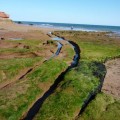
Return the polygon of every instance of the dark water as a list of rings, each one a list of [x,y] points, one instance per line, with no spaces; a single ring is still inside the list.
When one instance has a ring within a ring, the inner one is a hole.
[[[63,45],[61,43],[57,42],[58,46],[58,49],[55,54],[58,55],[59,55],[59,54],[61,50]]]
[[[75,52],[75,54],[73,58],[73,60],[71,64],[71,67],[69,68],[76,66],[77,66],[78,62],[80,58],[80,57],[79,53],[80,55],[80,49],[78,45],[72,41],[66,40],[66,42],[70,44],[73,48]],[[62,44],[58,42],[59,44],[58,45],[58,49],[56,53],[56,55],[59,55],[59,53],[62,47]],[[55,37],[51,39],[53,40],[60,41],[60,40],[64,40],[64,39],[59,37]]]
[[[77,30],[88,31],[105,31],[114,32],[120,34],[120,26],[111,26],[97,25],[93,25],[79,24],[75,24],[61,23],[57,23],[43,22],[32,22],[23,21],[19,22],[19,24],[32,25],[40,27],[51,28],[56,28],[64,30],[71,30],[73,27],[73,30]],[[17,22],[18,24],[18,21],[14,21]]]
[[[80,49],[78,45],[72,41],[67,41],[73,46],[75,53],[75,57],[74,55],[73,61],[69,67],[68,65],[68,68],[64,71],[56,78],[54,82],[50,87],[43,95],[43,96],[38,99],[29,110],[27,114],[22,120],[33,120],[35,116],[40,110],[42,106],[45,101],[50,95],[54,93],[54,92],[57,88],[61,81],[64,80],[64,77],[67,72],[72,68],[76,67],[78,64],[80,57]],[[62,47],[62,44],[58,42],[58,49],[56,53],[54,54],[58,55],[59,54]],[[59,38],[60,41],[60,39],[63,40],[62,38],[56,37],[53,39],[56,40]]]

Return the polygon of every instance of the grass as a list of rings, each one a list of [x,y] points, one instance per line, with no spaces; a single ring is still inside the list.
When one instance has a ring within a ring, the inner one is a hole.
[[[120,46],[117,46],[113,44],[109,45],[111,44],[102,44],[89,42],[85,43],[87,42],[82,42],[80,43],[79,44],[79,45],[81,49],[82,53],[81,51],[81,59],[88,60],[97,61],[104,62],[105,60],[120,56]]]
[[[32,73],[28,74],[23,80],[19,81],[18,81],[14,84],[9,87],[6,88],[1,90],[0,93],[0,114],[1,118],[3,118],[7,120],[15,120],[20,119],[20,118],[28,109],[35,101],[41,95],[52,85],[55,79],[62,71],[66,69],[67,65],[65,63],[58,60],[51,60],[47,62],[36,68],[35,69]],[[47,69],[48,68],[50,69]]]
[[[54,82],[55,78],[56,80],[56,74],[57,76],[61,73],[60,72],[64,71],[67,67],[67,65],[64,61],[62,64],[62,61],[56,60],[51,60],[45,63],[40,67],[39,67],[35,70],[34,71],[32,74],[28,75],[29,79],[34,80],[39,79],[40,82],[45,82],[49,81],[50,82]]]
[[[120,112],[120,100],[117,100],[115,99],[111,96],[109,96],[103,93],[101,93],[97,95],[94,101],[91,102],[88,106],[84,112],[78,119],[79,120],[119,120],[120,116],[119,114]]]
[[[105,74],[105,69],[101,69],[101,67],[102,63],[109,59],[112,59],[116,57],[120,57],[120,45],[118,40],[114,38],[109,38],[109,36],[105,35],[109,33],[107,33],[81,32],[57,31],[55,34],[74,41],[80,46],[81,50],[81,59],[80,66],[79,66],[74,69],[73,69],[66,74],[64,79],[52,95],[45,101],[36,117],[34,118],[37,120],[42,120],[46,119],[53,120],[59,120],[63,119],[64,120],[68,120],[75,119],[78,115],[81,109],[84,102],[94,90],[97,94],[98,87],[100,83],[100,78],[104,76]],[[100,96],[99,93],[95,100],[93,100],[93,105],[91,102],[90,104],[90,108],[86,109],[85,114],[81,115],[83,116],[78,119],[89,120],[111,120],[115,119],[118,120],[119,118],[119,110],[120,102],[116,100],[110,96],[104,95],[106,94]],[[106,110],[102,108],[106,108],[107,105],[107,112]],[[68,52],[71,54],[73,53]]]
[[[27,53],[32,52],[28,49],[22,48],[9,48],[5,49],[7,48],[2,48],[1,50],[0,48],[0,52],[1,54],[8,53]]]
[[[44,48],[39,46],[43,45],[41,44],[43,43],[39,40],[19,40],[21,41],[17,40],[7,40],[6,43],[10,44],[14,44],[12,45],[17,46],[19,43],[24,46],[25,44],[25,46],[29,46],[29,49],[16,47],[1,48],[0,49],[0,53],[3,53],[1,54],[6,53],[24,53],[29,52],[27,53],[32,52],[33,52],[37,50],[41,50]]]
[[[2,91],[1,89],[0,96],[0,116],[5,119],[8,120],[15,120],[19,119],[22,115],[24,110],[25,111],[26,111],[31,103],[36,99],[36,96],[40,94],[41,92],[42,94],[42,89],[35,87],[37,86],[30,81],[28,82],[29,81],[25,81],[21,83],[17,83],[16,85],[12,85],[12,86],[13,87],[9,88],[9,92],[5,91]]]
[[[66,51],[67,56],[66,54],[65,58],[66,56],[66,60],[67,58],[69,62],[70,61],[72,60],[74,55],[75,55],[75,53],[73,49],[72,50],[70,44],[68,48],[68,46],[63,47],[66,48],[62,50]]]
[[[31,67],[35,68],[33,70],[33,71],[28,74],[21,80],[16,81],[16,82],[11,84],[11,85],[4,88],[0,90],[0,119],[4,120],[16,120],[21,118],[21,116],[27,112],[30,107],[46,90],[53,84],[55,79],[57,78],[60,73],[64,71],[67,67],[67,65],[66,63],[61,61],[58,59],[53,59],[41,64],[39,64],[38,63],[42,62],[45,57],[46,56],[40,56],[42,57],[18,58],[0,59],[0,82],[3,83],[6,81],[9,81],[13,79],[21,72],[25,69]],[[29,46],[29,49],[21,48],[0,48],[0,53],[3,54],[8,54],[8,53],[12,54],[16,53],[23,54],[21,53],[29,54],[30,52],[39,51],[42,53],[46,49],[46,45],[43,45],[43,40],[42,42],[38,40],[22,40],[20,41],[6,41],[6,42],[14,44],[16,44],[20,42],[21,44]],[[52,49],[50,48],[56,49],[55,42],[49,41],[48,39],[48,42],[47,49]],[[38,64],[38,65],[35,67],[33,67],[37,64]]]
[[[67,63],[73,62],[72,61],[73,57],[75,54],[74,50],[72,48],[71,50],[71,45],[67,44],[68,45],[64,45],[63,44],[62,49],[58,57],[57,58]]]
[[[56,49],[56,42],[55,42],[51,40],[44,40],[46,41],[40,40],[34,40],[36,39],[32,40],[24,39],[26,40],[7,40],[5,41],[8,46],[7,48],[0,48],[0,54],[8,54],[12,53],[10,54],[15,53],[21,53],[21,54],[25,53],[29,53],[37,51],[41,51],[39,52],[44,53],[47,47],[47,49]],[[14,47],[10,47],[11,43],[13,46]],[[45,43],[47,43],[47,45],[42,45]],[[18,47],[20,46],[21,46],[23,47]],[[15,47],[16,45],[17,47]]]
[[[69,39],[75,42],[80,46],[81,52],[81,59],[85,60],[96,61],[103,62],[108,59],[111,59],[115,57],[120,57],[120,40],[115,38],[110,38],[110,37],[106,35],[110,33],[102,32],[87,32],[71,31],[58,31],[54,32],[54,34],[61,36],[69,40]]]
[[[100,76],[103,77],[105,73],[105,69],[100,67],[96,66],[96,63],[93,62],[93,63],[86,61],[87,62],[81,61],[83,62],[80,62],[79,66],[74,69],[71,70],[66,74],[64,79],[55,91],[43,104],[41,109],[35,118],[37,120],[43,120],[47,119],[52,120],[70,120],[75,118],[79,113],[80,109],[90,93],[94,91],[98,87],[100,83],[99,79],[101,78],[97,77]],[[93,76],[95,75],[93,74],[97,71],[98,72],[98,76]]]
[[[74,41],[80,46],[81,50],[81,60],[78,66],[74,68],[67,72],[62,81],[52,95],[47,98],[44,102],[39,112],[35,117],[36,120],[65,120],[74,119],[79,113],[83,105],[85,100],[93,93],[98,93],[98,88],[100,84],[100,79],[104,76],[106,71],[102,63],[108,59],[111,59],[115,57],[120,57],[120,42],[115,38],[111,38],[107,35],[108,33],[87,32],[67,31],[56,31],[55,34],[66,38]],[[34,68],[32,72],[29,73],[23,80],[17,81],[12,85],[0,90],[0,119],[5,120],[16,120],[20,119],[23,114],[25,114],[35,101],[40,98],[43,93],[45,93],[54,82],[58,75],[66,69],[68,65],[66,63],[73,59],[74,52],[71,48],[67,46],[63,46],[63,56],[65,52],[65,56],[63,58],[58,56],[57,59],[52,59]],[[119,110],[120,102],[111,97],[104,94],[98,94],[96,98],[88,106],[88,107],[79,119],[88,120],[98,120],[103,119],[108,120],[112,120],[113,118],[118,119],[118,114]],[[0,73],[0,76],[3,76],[3,70],[7,77],[11,79],[21,70],[25,68],[33,66],[36,63],[44,58],[44,56],[40,57],[32,58],[17,58],[5,60],[0,60],[0,64],[2,73]],[[38,40],[22,40],[20,41],[8,41],[14,44],[21,43],[29,46],[29,49],[22,48],[0,48],[0,53],[27,53],[37,51],[43,52],[48,49],[55,48],[54,43],[48,39],[48,44],[46,43],[48,47],[44,46],[43,43]],[[0,77],[1,81],[3,81],[3,77]]]
[[[9,81],[15,77],[15,76],[19,74],[20,71],[26,68],[32,67],[35,63],[42,61],[42,58],[41,57],[37,57],[35,58],[19,58],[15,59],[17,58],[10,59],[6,59],[2,60],[1,58],[0,63],[0,67],[1,65],[0,70],[0,82],[5,82],[6,80],[10,80]]]
[[[19,43],[23,44],[24,45],[29,46],[29,49],[23,48],[14,48],[16,47],[10,48],[11,47],[5,48],[0,48],[0,54],[4,55],[4,54],[8,56],[13,54],[15,56],[12,58],[8,58],[0,59],[0,82],[4,82],[8,80],[9,81],[19,74],[19,72],[22,72],[20,71],[30,67],[35,66],[33,65],[39,62],[39,64],[41,60],[41,63],[44,58],[45,60],[45,56],[44,54],[45,50],[45,46],[43,46],[43,41],[37,40],[19,40],[21,41],[16,40],[12,41],[13,40],[7,40],[9,41],[4,41],[9,44],[9,43],[15,45]],[[49,46],[48,44],[48,49],[52,49],[50,48],[56,49],[55,42],[51,43],[51,41],[49,40],[47,41],[51,44]],[[40,57],[36,56],[33,54],[31,54],[37,51],[39,51],[39,53],[41,53]],[[26,57],[25,58],[21,58],[19,57],[25,56],[26,54]],[[27,58],[27,55],[29,55],[29,58]],[[18,59],[17,57],[18,54]]]

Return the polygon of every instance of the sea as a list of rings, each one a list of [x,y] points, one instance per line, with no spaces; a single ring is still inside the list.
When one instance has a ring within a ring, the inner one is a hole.
[[[14,21],[17,23],[26,25],[30,25],[44,28],[51,28],[64,30],[68,30],[83,31],[92,31],[101,32],[103,31],[108,32],[112,32],[116,34],[120,35],[120,26],[114,26],[100,25],[95,25],[81,24],[77,24],[63,23],[59,23],[45,22],[37,22],[23,21]]]

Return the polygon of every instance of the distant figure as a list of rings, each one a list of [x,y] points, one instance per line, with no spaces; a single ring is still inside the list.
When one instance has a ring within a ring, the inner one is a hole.
[[[73,30],[73,26],[72,25],[71,30]]]

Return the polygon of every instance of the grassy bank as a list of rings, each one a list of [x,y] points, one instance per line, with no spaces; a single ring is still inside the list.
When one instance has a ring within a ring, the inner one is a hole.
[[[79,120],[119,120],[120,116],[119,114],[120,112],[120,100],[115,99],[111,96],[107,95],[103,93],[101,93],[97,95],[94,101],[91,102],[83,113],[78,119]]]
[[[5,120],[3,119],[10,120],[15,120],[19,119],[22,115],[23,113],[27,112],[28,109],[37,99],[39,97],[52,85],[54,81],[61,72],[65,70],[67,66],[65,63],[58,60],[51,60],[45,63],[40,66],[37,67],[29,74],[23,79],[18,81],[15,83],[1,90],[0,91],[0,119]]]
[[[34,119],[39,120],[71,120],[76,118],[85,120],[90,118],[90,120],[96,120],[100,118],[101,115],[104,120],[107,114],[108,119],[112,120],[114,115],[110,112],[114,109],[114,114],[118,117],[119,107],[120,103],[112,97],[104,94],[98,94],[95,99],[88,106],[84,113],[79,117],[80,110],[81,110],[88,99],[94,94],[98,93],[99,88],[103,81],[101,80],[104,76],[106,72],[103,62],[108,59],[112,59],[120,56],[120,40],[117,38],[112,38],[108,36],[109,33],[86,32],[70,31],[57,31],[53,33],[55,34],[75,42],[78,44],[81,50],[81,59],[78,66],[68,71],[64,77],[62,81],[57,87],[53,94],[50,95],[44,102],[40,110]],[[64,45],[62,50],[58,57],[52,59],[39,65],[35,66],[33,70],[22,79],[17,81],[14,83],[0,90],[0,119],[5,120],[17,120],[21,118],[31,107],[35,102],[39,98],[47,91],[54,82],[54,81],[68,66],[72,60],[74,55],[73,49],[68,45]],[[8,43],[13,44],[18,46],[17,48],[13,47],[4,48],[0,48],[0,54],[17,53],[27,53],[25,54],[36,52],[41,54],[36,56],[21,58],[1,59],[0,62],[1,67],[0,70],[0,76],[1,82],[14,78],[19,72],[26,68],[32,67],[39,61],[41,61],[51,55],[48,51],[52,50],[56,50],[56,45],[50,41],[41,42],[38,40],[21,40],[20,42],[23,46],[19,46],[19,41],[8,41]],[[24,45],[30,46],[28,48],[24,48]],[[5,78],[4,73],[5,73],[7,79],[2,79]],[[103,113],[105,109],[107,112]],[[43,53],[46,52],[46,55]]]
[[[73,40],[75,42],[80,46],[81,52],[81,61],[79,64],[79,66],[74,69],[73,69],[66,74],[64,79],[57,89],[44,103],[42,107],[39,112],[35,118],[37,120],[42,120],[46,119],[53,120],[53,119],[58,120],[64,119],[65,120],[71,120],[76,118],[86,120],[96,120],[100,119],[111,120],[116,116],[115,120],[118,120],[119,116],[119,107],[120,103],[112,97],[104,94],[97,95],[95,101],[94,99],[92,104],[91,102],[89,106],[82,115],[83,116],[78,118],[80,110],[81,110],[87,98],[89,99],[90,95],[94,92],[92,91],[98,92],[98,88],[100,84],[100,80],[105,74],[105,70],[102,63],[109,59],[112,59],[116,57],[120,57],[120,42],[118,38],[111,38],[107,35],[108,33],[85,32],[68,31],[58,31],[53,33],[57,35],[65,38],[69,40]],[[109,106],[105,113],[102,108],[106,108],[108,104],[112,104]],[[69,51],[70,55],[71,54],[73,53]],[[114,101],[116,103],[110,103]],[[111,113],[113,109],[114,113]],[[102,116],[101,118],[99,117]]]
[[[6,41],[0,41],[1,48],[0,49],[0,82],[10,81],[11,80],[15,79],[16,76],[20,76],[20,75],[24,74],[25,70],[26,70],[31,67],[35,68],[35,65],[40,64],[38,65],[42,64],[43,61],[49,56],[53,54],[49,52],[52,49],[54,52],[57,48],[56,44],[55,42],[51,43],[46,44],[48,45],[43,45],[44,41],[46,43],[47,41],[33,40],[8,40]],[[47,57],[47,52],[48,54],[48,56]],[[50,41],[49,39],[48,42]],[[48,52],[47,51],[48,49]]]
[[[41,109],[35,118],[37,120],[43,120],[47,119],[52,120],[62,120],[60,119],[67,120],[71,120],[75,118],[79,113],[81,108],[84,103],[84,102],[88,97],[88,96],[97,91],[98,86],[102,83],[100,83],[100,79],[101,78],[105,75],[106,70],[105,70],[104,66],[99,63],[91,62],[93,63],[86,61],[81,61],[77,67],[71,70],[65,75],[64,79],[60,84],[57,89],[43,104]],[[94,75],[96,74],[97,76]],[[100,78],[98,77],[100,76]],[[98,65],[100,66],[97,66]]]
[[[55,32],[54,33],[54,34],[65,38],[66,39],[71,40],[75,42],[80,46],[81,52],[81,59],[85,60],[96,61],[104,62],[105,60],[114,58],[115,57],[120,57],[120,42],[119,38],[112,38],[107,35],[110,33],[102,32],[87,32],[71,31],[57,31]]]
[[[11,81],[9,80],[15,79],[14,77],[20,74],[21,71],[21,73],[24,72],[23,70],[34,66],[36,62],[37,63],[41,61],[42,64],[42,59],[41,57],[37,57],[35,58],[19,58],[15,59],[17,58],[10,59],[6,59],[2,60],[1,58],[0,63],[0,67],[1,65],[0,70],[0,82]]]
[[[16,41],[18,40],[11,41],[13,40],[10,40],[6,41],[1,41],[0,55],[2,59],[0,59],[0,81],[3,85],[8,83],[11,81],[10,85],[6,86],[0,90],[0,119],[5,120],[16,120],[21,118],[23,114],[25,114],[35,101],[54,83],[54,81],[58,76],[62,72],[67,68],[67,64],[58,59],[52,59],[48,61],[43,63],[44,60],[49,56],[53,54],[54,53],[45,52],[51,50],[56,51],[57,47],[55,42],[49,40],[45,41],[35,40],[24,40]],[[16,76],[24,75],[24,72],[31,67],[32,69],[33,70],[20,80],[16,79]],[[11,82],[14,81],[13,83]]]

